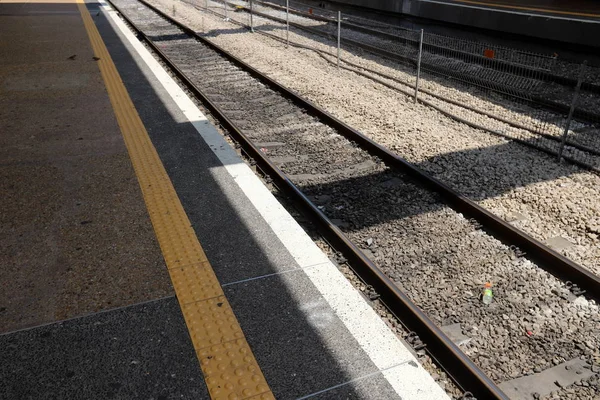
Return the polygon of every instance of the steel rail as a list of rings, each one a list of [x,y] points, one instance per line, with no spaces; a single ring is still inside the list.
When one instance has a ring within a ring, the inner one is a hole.
[[[432,64],[426,62],[422,62],[422,67],[430,72],[443,77],[450,77],[469,85],[475,85],[488,90],[492,90],[508,96],[516,97],[535,106],[542,106],[551,111],[566,115],[569,113],[570,106],[538,96],[529,96],[528,92],[518,91],[512,91],[505,86],[501,84],[490,82],[482,78],[471,76],[467,78],[463,77],[460,72],[451,69],[446,67]],[[359,48],[390,60],[412,64],[416,64],[412,58],[398,54],[348,38],[341,38],[342,43]],[[587,122],[593,124],[600,120],[600,115],[586,110],[578,109],[573,113],[573,118],[583,122]],[[290,21],[289,25],[301,30],[320,36],[330,38],[335,36],[320,29],[314,28]],[[253,14],[281,23],[285,23],[285,20],[271,15],[254,10]],[[248,12],[250,11],[244,6],[237,6]]]
[[[422,47],[432,53],[441,55],[448,54],[456,55],[457,58],[473,60],[478,64],[495,69],[502,70],[501,68],[510,68],[512,72],[529,73],[535,73],[539,74],[540,79],[548,80],[566,86],[575,87],[577,83],[577,79],[570,78],[534,69],[521,65],[498,59],[493,59],[487,58],[481,55],[470,53],[455,49],[448,48],[429,43],[424,42]],[[405,41],[410,42],[417,48],[419,42],[414,39],[405,38],[370,27],[361,26],[357,23],[342,21],[342,25],[346,25],[349,28],[360,32],[375,35],[387,39],[397,41],[401,39]],[[290,8],[290,13],[296,15],[329,23],[336,22],[330,18],[319,15],[311,14],[296,9]],[[583,82],[581,88],[590,92],[600,94],[600,85],[596,85],[588,82]],[[286,10],[281,5],[259,0],[253,0],[258,4],[264,4],[265,6],[280,10]],[[407,29],[403,29],[414,34],[418,32]]]
[[[456,121],[472,127],[509,140],[516,142],[528,147],[545,153],[552,156],[557,156],[557,152],[522,139],[511,136],[499,131],[491,129],[458,116],[420,97],[418,101],[423,104],[434,109],[452,119]],[[421,92],[440,100],[499,121],[555,142],[560,143],[562,139],[530,128],[490,113],[480,110],[436,94],[426,89],[421,89]],[[341,65],[340,67],[365,77],[385,86],[408,96],[412,96],[411,94],[401,89],[370,75],[364,73],[357,69],[361,69],[403,85],[411,87],[408,83],[402,81],[396,78],[351,62],[343,60],[346,64],[356,68],[356,69]],[[276,35],[258,30],[253,32],[266,36],[283,43],[287,43],[293,46],[317,52],[322,57],[327,61],[332,62],[323,55],[335,56],[331,53],[294,42],[287,42]],[[600,174],[600,169],[584,162],[563,154],[562,159],[587,170]],[[588,147],[571,141],[567,139],[566,144],[570,146],[593,155],[600,155],[600,151]],[[228,22],[244,27],[248,26],[232,19]],[[219,16],[223,15],[211,10],[206,10],[214,15]]]
[[[198,97],[265,173],[272,178],[274,183],[288,194],[304,212],[313,217],[324,235],[336,249],[342,252],[351,266],[366,283],[372,285],[388,308],[410,329],[416,332],[427,345],[427,350],[440,364],[458,385],[478,397],[488,399],[509,399],[445,334],[353,243],[292,183],[286,175],[265,156],[246,136],[163,52],[158,46],[121,11],[112,1],[108,0],[111,4],[194,95]],[[177,21],[143,0],[136,0],[208,47],[325,123],[336,129],[340,133],[389,165],[399,168],[422,184],[439,193],[453,209],[479,221],[486,230],[496,233],[498,238],[527,251],[534,261],[543,261],[546,269],[568,280],[593,293],[600,293],[600,279],[589,272],[520,231],[391,152],[292,91],[279,84],[203,37],[190,28]]]

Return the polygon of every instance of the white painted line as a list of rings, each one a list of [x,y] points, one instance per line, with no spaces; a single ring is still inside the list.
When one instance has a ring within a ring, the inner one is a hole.
[[[45,11],[37,11],[34,10],[30,11],[26,11],[26,14],[49,14],[66,15],[70,15],[81,14],[79,10],[75,11],[70,11],[66,10],[62,11],[53,11],[49,10]]]
[[[231,147],[210,123],[192,101],[135,36],[104,0],[99,0],[105,14],[108,14],[112,24],[119,29],[155,76],[222,163],[243,192],[306,274],[335,313],[397,393],[404,399],[427,400],[438,400],[449,399],[448,395],[440,388],[409,351],[336,267],[316,245],[255,174],[239,157]],[[405,365],[411,367],[400,370]]]
[[[285,270],[279,272],[262,275],[237,281],[225,283],[226,284],[221,284],[222,287],[226,287],[254,281],[268,278],[276,276],[280,276],[285,274],[292,273],[320,266],[319,264],[315,265],[302,268],[296,268]]]
[[[85,314],[72,317],[66,319],[43,323],[38,325],[30,326],[24,328],[20,328],[12,331],[4,332],[0,333],[0,336],[6,336],[21,332],[29,331],[40,328],[51,326],[56,326],[71,322],[80,320],[85,321],[86,319],[100,315],[112,313],[146,305],[171,299],[175,299],[175,294],[170,295],[154,299],[142,301],[137,303],[129,304],[113,308],[103,309],[89,314]]]
[[[375,371],[375,372],[367,374],[343,383],[335,385],[325,389],[294,399],[297,400],[305,400],[328,392],[350,384],[364,380],[368,378],[376,376],[383,373],[385,371]],[[395,368],[394,366],[390,368]]]

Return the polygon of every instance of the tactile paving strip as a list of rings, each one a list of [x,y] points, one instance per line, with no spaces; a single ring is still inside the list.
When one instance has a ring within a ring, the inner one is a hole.
[[[274,398],[266,386],[256,378],[257,374],[256,367],[252,362],[253,358],[252,354],[245,340],[240,339],[210,346],[205,348],[198,352],[203,371],[205,371],[207,384],[216,387],[215,393],[219,398],[234,399],[238,398],[243,399],[258,395],[271,395],[266,398]],[[236,389],[233,384],[226,383],[222,386],[220,382],[230,382],[234,381],[239,385]],[[235,397],[240,393],[241,397]]]
[[[210,265],[162,163],[131,100],[103,41],[82,0],[78,0],[78,5],[96,57],[112,105],[138,179],[149,214],[168,269],[195,349],[212,399],[270,399],[274,398],[215,275]]]
[[[187,304],[193,303],[210,298],[224,295],[220,285],[219,285],[212,269],[208,263],[202,263],[168,269],[177,294],[178,299],[182,307]]]
[[[203,350],[212,346],[244,338],[241,328],[238,324],[232,310],[226,300],[225,295],[213,298],[188,304],[182,306],[183,315],[187,322],[189,331],[193,341]]]

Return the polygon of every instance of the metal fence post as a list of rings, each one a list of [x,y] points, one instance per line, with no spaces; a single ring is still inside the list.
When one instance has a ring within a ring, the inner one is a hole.
[[[206,33],[205,28],[205,15],[208,11],[208,0],[205,0],[205,4],[204,11],[202,14],[202,31],[204,34]]]
[[[253,1],[251,0],[249,0],[250,4],[250,28],[251,32],[254,32],[253,19]]]
[[[338,69],[340,65],[340,59],[341,39],[341,11],[338,11],[337,38],[337,65]]]
[[[587,59],[581,65],[578,79],[569,112],[566,122],[564,131],[559,151],[558,152],[558,161],[561,160],[567,138],[568,133],[572,119],[573,114],[576,107],[584,74],[585,69],[587,64]]]
[[[421,29],[420,34],[419,48],[417,64],[417,73],[416,77],[415,90],[414,101],[416,104],[418,97],[418,93],[420,74],[421,63],[422,53],[422,47],[423,41],[424,31],[425,30]]]
[[[289,0],[286,0],[286,49],[289,45]]]

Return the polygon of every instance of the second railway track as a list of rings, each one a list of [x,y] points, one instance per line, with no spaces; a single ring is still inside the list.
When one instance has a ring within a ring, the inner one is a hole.
[[[496,110],[496,114],[485,110],[486,106],[469,107],[470,99],[454,99],[455,93],[437,93],[441,86],[437,86],[437,90],[420,89],[421,96],[419,101],[457,121],[500,137],[515,141],[525,146],[536,149],[551,155],[557,155],[561,144],[563,131],[560,126],[566,114],[566,108],[561,106],[565,114],[544,111],[536,106],[529,100],[518,97],[514,98],[515,102],[504,102],[504,111]],[[576,139],[567,138],[562,158],[576,165],[600,173],[598,141],[594,134],[597,129],[596,123],[578,125]],[[344,58],[340,67],[372,80],[391,89],[408,96],[414,96],[414,88],[410,78],[405,77],[399,78],[354,62]],[[272,28],[267,21],[285,22],[280,15],[265,14],[254,9],[256,32],[276,40],[283,41]],[[191,5],[202,11],[223,17],[230,15],[229,21],[237,25],[250,28],[247,21],[248,15],[241,17],[232,10],[223,12],[225,8],[214,7],[215,1],[211,1],[212,7],[203,8],[201,3],[185,0]],[[324,49],[300,43],[292,39],[288,44],[301,48],[313,50],[329,62],[335,63],[335,55]],[[331,34],[310,26],[301,25],[297,21],[291,24],[301,30],[305,30],[331,39]],[[237,10],[249,10],[244,1],[226,2]],[[514,74],[493,73],[496,79],[505,80]],[[388,53],[385,47],[378,46],[376,52],[385,59],[391,59],[380,52]],[[519,110],[523,105],[522,116],[505,110],[515,107]],[[468,67],[468,63],[458,62],[472,72],[482,68]],[[263,11],[278,14],[282,12],[274,10],[266,6]],[[537,80],[523,78],[523,82],[531,83]],[[390,43],[388,47],[393,48],[398,45]],[[465,85],[461,90],[470,91]],[[266,22],[265,29],[259,28]],[[456,82],[464,82],[460,78]],[[359,48],[363,43],[357,43]]]
[[[525,52],[519,52],[512,54],[512,49],[505,48],[496,46],[498,57],[492,60],[483,57],[483,50],[487,47],[483,44],[473,42],[469,44],[470,52],[460,48],[457,44],[463,41],[439,35],[437,41],[429,43],[423,43],[424,48],[434,54],[449,55],[491,68],[503,70],[510,68],[512,73],[519,73],[532,76],[536,75],[540,79],[557,83],[563,85],[574,87],[577,82],[576,78],[555,74],[545,71],[534,71],[527,64],[541,55]],[[410,29],[403,28],[366,18],[351,13],[345,15],[342,26],[364,33],[379,36],[394,42],[402,41],[415,47],[419,44],[410,33]],[[290,13],[298,16],[312,19],[331,24],[336,24],[333,11],[314,7],[308,12],[301,10],[311,6],[291,1]],[[285,6],[275,1],[252,0],[256,4],[261,4],[280,11],[285,11]],[[583,82],[582,88],[593,93],[600,93],[600,85],[587,82]],[[479,58],[476,54],[480,54]]]
[[[460,387],[482,399],[507,397],[495,384],[544,370],[563,362],[579,358],[591,369],[600,364],[600,320],[595,302],[573,295],[560,279],[573,281],[595,299],[600,295],[600,278],[542,245],[420,171],[310,103],[268,79],[146,3],[136,0],[112,0],[113,4],[188,87],[209,108],[244,149],[274,181],[278,187],[295,197],[299,204],[326,230],[325,235],[341,251],[361,278],[374,287],[385,303],[409,329],[415,331],[426,344],[428,349]],[[437,326],[460,322],[473,339],[464,352],[447,338]],[[495,283],[497,301],[485,308],[477,297],[482,284],[489,280]]]
[[[542,68],[527,67],[518,63],[492,60],[476,54],[467,53],[452,49],[453,42],[439,45],[424,42],[422,66],[425,70],[442,77],[450,77],[461,82],[516,97],[527,103],[561,114],[569,114],[569,104],[564,102],[565,97],[570,99],[572,90],[576,84],[576,80],[550,74]],[[342,44],[355,47],[388,59],[416,65],[418,47],[418,39],[416,32],[397,34],[391,34],[345,21],[342,24]],[[327,18],[301,12],[297,10],[289,11],[299,18],[289,22],[290,26],[326,38],[335,38],[337,21]],[[265,7],[260,11],[255,10],[253,14],[285,25],[285,8],[269,2],[255,1]],[[574,117],[592,123],[597,123],[600,119],[597,113],[597,102],[593,102],[584,108],[579,107],[575,110]],[[600,90],[600,86],[584,82],[581,88],[596,95]],[[248,10],[248,6],[242,1],[230,0],[228,4]],[[319,21],[323,24],[313,24]]]

